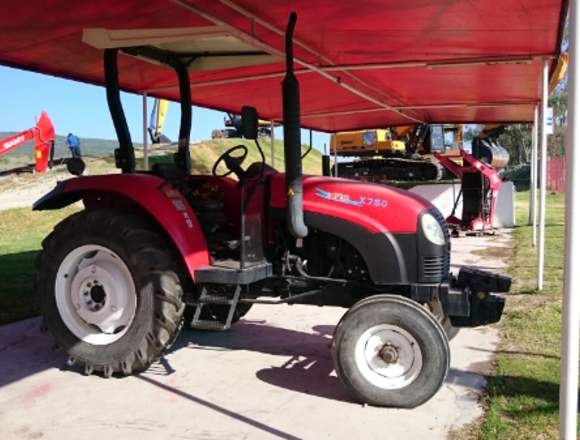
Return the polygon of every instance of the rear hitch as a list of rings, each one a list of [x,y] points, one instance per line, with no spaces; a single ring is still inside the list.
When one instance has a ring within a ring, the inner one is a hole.
[[[446,315],[448,315],[453,326],[458,327],[475,327],[495,323],[499,321],[502,315],[506,298],[504,293],[508,292],[511,286],[511,277],[504,275],[487,272],[476,268],[462,267],[456,279],[452,278],[451,286],[448,291],[442,290],[443,295],[441,299]]]

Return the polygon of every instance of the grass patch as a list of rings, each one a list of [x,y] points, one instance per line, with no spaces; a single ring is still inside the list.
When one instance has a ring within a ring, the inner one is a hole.
[[[551,194],[547,196],[545,288],[541,293],[536,290],[536,265],[537,253],[531,246],[532,228],[527,225],[529,192],[518,193],[516,198],[517,222],[520,226],[515,229],[509,272],[513,277],[513,286],[501,323],[501,338],[496,357],[496,370],[488,385],[488,402],[485,416],[479,430],[471,430],[470,438],[489,439],[558,439],[558,413],[560,354],[561,299],[564,247],[564,194]]]
[[[52,229],[54,225],[78,209],[74,207],[70,207],[55,211],[34,212],[30,208],[14,209],[0,211],[0,324],[4,324],[36,315],[32,302],[33,294],[32,288],[34,269],[34,261],[39,250],[43,239]]]

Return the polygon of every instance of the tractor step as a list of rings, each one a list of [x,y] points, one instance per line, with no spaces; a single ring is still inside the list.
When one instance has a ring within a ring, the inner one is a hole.
[[[219,331],[228,330],[229,326],[219,321],[199,320],[191,323],[191,329],[210,330]]]
[[[241,291],[241,287],[238,283],[235,287],[234,293],[231,299],[227,297],[215,295],[209,295],[205,286],[203,287],[198,300],[196,302],[196,307],[194,315],[190,325],[191,329],[214,330],[228,330],[231,326],[232,320],[239,301]],[[229,305],[228,315],[225,322],[200,319],[204,307],[211,304],[216,304]]]
[[[265,261],[246,263],[245,268],[240,268],[240,260],[225,259],[227,260],[216,260],[209,266],[201,267],[195,270],[196,281],[201,283],[243,285],[246,285],[272,276],[272,265]]]

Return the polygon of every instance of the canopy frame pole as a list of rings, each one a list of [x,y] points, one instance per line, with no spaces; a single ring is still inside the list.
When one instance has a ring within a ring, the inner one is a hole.
[[[334,177],[339,177],[338,172],[338,166],[337,151],[336,144],[334,147]]]
[[[532,148],[530,162],[530,192],[529,215],[529,220],[528,224],[532,226],[532,247],[536,247],[537,243],[537,179],[538,175],[537,171],[538,159],[538,106],[534,105],[534,119],[532,129]]]
[[[318,66],[319,70],[323,72],[332,72],[336,71],[345,72],[361,70],[382,70],[404,68],[420,68],[435,69],[468,67],[489,65],[494,66],[498,65],[532,63],[552,55],[546,54],[528,57],[522,57],[521,55],[505,56],[499,58],[495,57],[464,59],[446,59],[435,62],[421,61],[407,61],[387,63],[374,63],[347,65],[335,64],[330,65]],[[230,78],[204,81],[190,84],[193,87],[199,87],[230,84],[234,83],[260,80],[280,77],[281,78],[285,75],[284,71],[273,72],[260,74],[255,74]],[[149,88],[149,92],[161,92],[169,90],[177,86],[173,84],[171,85],[161,85]],[[315,72],[307,68],[294,70],[296,75],[303,74],[310,74]]]
[[[271,139],[271,165],[274,169],[275,167],[275,133],[274,129],[275,127],[273,119],[270,123]]]
[[[580,142],[580,113],[575,105],[580,102],[580,91],[578,82],[580,74],[577,63],[580,56],[580,38],[577,27],[580,20],[580,12],[577,1],[570,2],[569,25],[570,32],[569,43],[570,62],[569,67],[567,107],[568,115],[568,142],[566,150],[566,183],[565,204],[566,208],[564,282],[562,310],[561,374],[559,408],[560,406],[559,421],[560,440],[576,439],[577,431],[578,381],[579,367],[580,319],[580,273],[577,268],[580,261],[580,178],[576,174],[580,168],[580,155],[576,148]]]
[[[538,252],[537,257],[537,290],[543,290],[544,284],[544,267],[545,245],[545,230],[546,208],[546,184],[547,162],[547,122],[546,118],[547,114],[548,88],[548,62],[546,58],[543,63],[541,89],[541,109],[540,156],[540,166],[539,175],[540,179],[539,198]]]
[[[284,35],[284,31],[258,16],[249,10],[237,4],[231,0],[218,0],[224,5],[235,11],[239,14],[251,20],[252,23],[257,23],[269,31],[282,36]],[[371,90],[384,98],[395,101],[400,104],[401,100],[397,97],[382,90],[365,81],[348,71],[339,69],[339,73],[358,83],[364,88]],[[301,41],[296,39],[294,44],[319,59],[319,64],[322,62],[326,63],[328,67],[336,66],[336,63],[329,58],[312,47]],[[321,69],[317,65],[315,70],[311,67],[303,64],[303,66],[329,79],[333,76],[327,77]],[[420,122],[415,117],[399,112],[401,116]],[[421,118],[423,116],[415,112],[412,113]],[[340,86],[340,79],[336,78],[333,79],[338,80]],[[360,91],[356,87],[355,90]]]
[[[183,0],[170,0],[174,3],[208,20],[229,30],[230,33],[243,41],[248,43],[271,54],[285,58],[285,52],[278,49],[264,42],[247,32],[241,30],[235,27],[211,14]],[[323,71],[314,64],[308,62],[294,56],[294,62],[318,74],[355,95],[368,101],[378,106],[389,110],[400,115],[406,119],[419,123],[424,123],[424,121],[409,115],[397,109],[383,101],[375,98],[353,86],[349,85],[338,77]],[[252,16],[259,24],[276,33],[284,36],[284,32],[270,25],[266,26],[263,21],[258,17]],[[305,48],[302,43],[296,41],[296,45]],[[365,83],[362,84],[368,88],[373,87]],[[356,81],[363,82],[351,75]]]
[[[142,96],[143,100],[142,108],[143,112],[142,116],[143,122],[143,170],[149,170],[148,143],[148,132],[147,115],[148,111],[147,106],[147,92],[143,92]]]

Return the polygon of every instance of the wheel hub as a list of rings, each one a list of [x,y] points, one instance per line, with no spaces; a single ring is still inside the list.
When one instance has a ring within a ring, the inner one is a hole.
[[[387,324],[373,326],[368,329],[360,336],[355,349],[355,360],[361,374],[370,382],[376,386],[385,389],[399,389],[406,386],[417,378],[423,366],[423,359],[421,350],[415,338],[406,330],[398,326]]]
[[[121,258],[111,250],[97,245],[85,245],[71,251],[60,265],[55,286],[55,294],[59,311],[64,322],[72,333],[84,341],[98,345],[111,343],[123,335],[132,321],[136,311],[136,292],[131,273]]]
[[[397,362],[399,358],[398,349],[392,345],[387,343],[380,349],[378,355],[385,363],[389,364],[393,364]]]

